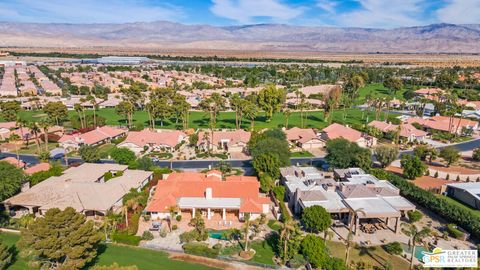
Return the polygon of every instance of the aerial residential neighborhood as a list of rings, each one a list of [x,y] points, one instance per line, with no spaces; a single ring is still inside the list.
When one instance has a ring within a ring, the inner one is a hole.
[[[333,1],[260,0],[178,1],[28,1],[10,0],[0,4],[0,269],[100,270],[267,269],[329,270],[479,269],[480,243],[480,34],[479,7],[475,1]]]

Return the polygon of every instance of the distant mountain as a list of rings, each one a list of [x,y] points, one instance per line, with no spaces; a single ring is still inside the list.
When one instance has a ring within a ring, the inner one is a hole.
[[[280,24],[262,24],[219,27],[208,25],[188,25],[163,21],[118,24],[48,24],[26,23],[0,23],[0,46],[45,47],[89,47],[96,46],[165,49],[200,49],[298,51],[355,52],[382,52],[391,53],[395,52],[422,53],[480,53],[480,25],[433,24],[433,25],[387,29],[320,27],[295,26]]]

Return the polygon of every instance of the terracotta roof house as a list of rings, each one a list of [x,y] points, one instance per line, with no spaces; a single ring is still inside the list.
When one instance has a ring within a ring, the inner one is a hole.
[[[209,147],[213,147],[213,151],[226,151],[232,153],[244,152],[248,142],[250,139],[251,133],[240,129],[239,130],[229,131],[214,131],[212,139],[212,133],[208,131],[200,131],[198,134],[198,138],[197,147],[207,150]]]
[[[355,142],[362,147],[372,147],[376,145],[377,139],[373,137],[356,130],[349,127],[345,126],[335,123],[334,123],[329,126],[323,129],[321,134],[321,138],[326,141],[338,138],[343,138],[351,142]]]
[[[316,148],[321,148],[325,146],[325,142],[321,140],[313,129],[303,129],[296,127],[289,129],[284,131],[286,135],[288,141],[292,144],[300,147],[305,150],[308,150]]]
[[[400,131],[399,132],[400,137],[406,138],[408,142],[415,142],[413,141],[422,142],[427,137],[428,133],[422,130],[417,129],[413,125],[408,123],[397,125],[380,121],[374,120],[367,125],[378,129],[384,133]]]
[[[426,128],[431,129],[443,131],[452,133],[463,134],[464,129],[471,130],[478,130],[479,126],[478,122],[466,119],[462,119],[454,117],[450,123],[450,117],[444,116],[434,116],[428,118],[412,117],[407,119],[406,122],[410,124],[417,123],[421,125]]]
[[[163,150],[171,151],[172,149],[187,138],[187,136],[184,132],[176,130],[174,131],[153,131],[149,129],[145,129],[140,131],[130,131],[127,136],[125,140],[118,145],[118,147],[124,147],[129,149],[138,154],[143,151],[145,147],[151,148],[156,151]]]
[[[11,130],[16,128],[16,122],[1,122],[0,125],[0,140],[4,140],[8,139],[11,133]]]
[[[22,192],[8,199],[3,202],[8,211],[15,211],[17,215],[29,214],[43,215],[48,209],[55,208],[64,209],[68,207],[74,208],[77,212],[82,213],[88,216],[101,216],[105,215],[107,211],[112,210],[117,213],[122,205],[122,197],[132,189],[139,190],[146,185],[153,176],[152,172],[137,170],[129,170],[126,165],[112,164],[101,164],[85,163],[77,167],[72,167],[64,171],[61,176],[53,176],[29,188],[24,188]],[[112,173],[114,177],[105,182],[104,174],[108,172]]]
[[[443,94],[444,92],[445,91],[439,88],[421,88],[423,89],[419,89],[413,92],[416,93],[414,94],[425,96],[429,96],[437,94]]]
[[[223,176],[221,171],[213,170],[206,173],[188,172],[175,172],[171,174],[163,181],[159,181],[155,190],[155,194],[146,208],[146,211],[150,213],[153,219],[162,219],[170,216],[170,210],[172,206],[177,206],[183,212],[187,212],[193,216],[200,212],[207,220],[213,219],[226,220],[227,213],[236,215],[240,221],[243,219],[245,213],[250,213],[250,218],[255,219],[266,213],[270,210],[270,199],[265,196],[261,196],[259,192],[260,184],[256,177],[248,176]]]
[[[24,171],[25,173],[30,175],[39,172],[44,171],[48,171],[50,168],[51,167],[49,163],[45,162],[41,163],[39,163],[30,167],[25,169]]]
[[[7,157],[5,158],[0,160],[1,161],[9,163],[17,167],[18,168],[24,169],[26,167],[26,163],[14,157]]]
[[[64,148],[72,148],[76,149],[83,145],[99,145],[108,142],[112,140],[126,135],[127,134],[127,130],[122,129],[114,127],[106,126],[102,126],[95,129],[82,134],[64,135],[59,139],[60,146]]]
[[[349,224],[352,217],[351,213],[358,210],[362,210],[357,214],[359,219],[355,221],[355,229],[364,221],[368,223],[372,219],[382,222],[396,232],[398,232],[400,217],[404,215],[407,211],[414,210],[415,206],[400,195],[399,189],[386,180],[380,180],[372,175],[367,174],[358,168],[344,169],[334,172],[337,178],[328,178],[326,174],[313,167],[292,167],[281,168],[281,182],[286,188],[286,197],[294,213],[301,213],[304,208],[315,205],[319,205],[323,207],[331,214],[335,224],[342,226]],[[391,221],[396,221],[391,225]]]

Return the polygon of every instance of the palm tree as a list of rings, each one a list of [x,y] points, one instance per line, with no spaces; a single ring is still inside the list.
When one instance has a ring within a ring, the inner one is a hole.
[[[84,111],[84,110],[80,103],[75,103],[74,105],[74,109],[77,113],[79,118],[81,127],[82,129],[85,128],[84,117],[82,115]]]
[[[20,136],[14,133],[11,133],[9,137],[9,142],[12,142],[15,146],[15,148],[17,160],[20,160],[18,146],[18,141],[20,140]]]
[[[245,226],[245,242],[244,251],[248,251],[249,232],[250,228],[250,213],[246,213],[244,214]]]
[[[350,211],[350,215],[349,230],[346,241],[346,252],[345,261],[348,266],[348,262],[350,253],[350,248],[353,237],[354,234],[356,234],[356,230],[355,229],[355,233],[351,232],[353,231],[353,225],[356,221],[358,217],[358,213],[363,213],[361,214],[365,215],[365,212],[363,208],[358,208],[360,209],[352,210]]]
[[[288,129],[289,118],[291,114],[291,110],[287,108],[286,107],[283,111],[283,114],[285,118],[285,128]]]
[[[28,125],[28,126],[30,130],[33,134],[35,143],[37,147],[37,152],[40,153],[41,151],[40,149],[39,134],[41,131],[36,122],[30,122]]]
[[[281,230],[280,237],[283,241],[284,246],[283,247],[283,260],[285,263],[288,257],[287,253],[288,251],[288,242],[292,233],[295,229],[296,224],[294,220],[290,218],[289,218],[285,220],[284,221],[281,225],[280,232]]]
[[[92,105],[93,109],[93,123],[95,129],[96,127],[96,110],[98,105],[96,100],[95,96],[90,95],[88,98],[88,99]]]
[[[410,269],[413,269],[413,263],[414,259],[415,249],[417,243],[421,242],[422,239],[427,236],[430,235],[430,229],[426,227],[425,227],[420,230],[417,228],[415,224],[411,224],[403,223],[401,225],[403,226],[402,230],[407,236],[411,237],[410,241],[411,247],[411,252]]]
[[[138,207],[138,203],[136,199],[131,199],[127,201],[123,204],[122,211],[124,212],[125,218],[126,227],[128,228],[129,227],[128,220],[128,212],[129,210],[133,210],[137,208]]]
[[[48,131],[51,126],[51,123],[47,120],[42,120],[39,124],[42,129],[43,129],[44,135],[45,151],[47,152],[49,151],[48,146]]]
[[[244,109],[244,113],[246,117],[250,119],[251,123],[251,125],[250,129],[252,130],[254,129],[255,117],[257,116],[258,112],[258,107],[252,102],[247,102],[247,103]]]
[[[24,138],[23,127],[24,129],[27,125],[27,121],[19,117],[17,117],[16,122],[16,128],[20,129],[21,137]],[[29,142],[29,136],[27,136],[26,139],[26,145],[28,148]]]

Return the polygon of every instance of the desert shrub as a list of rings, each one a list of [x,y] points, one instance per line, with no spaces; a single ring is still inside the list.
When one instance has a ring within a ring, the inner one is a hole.
[[[385,251],[391,254],[396,255],[400,255],[403,253],[403,249],[401,244],[398,242],[391,242],[393,243],[389,243],[382,246]]]
[[[181,215],[178,215],[177,214],[176,219],[179,223],[182,219],[182,216]]]
[[[139,242],[143,239],[140,237],[135,235],[131,235],[124,233],[114,233],[116,234],[112,234],[112,240],[115,242],[128,245],[137,246],[139,245]]]
[[[154,238],[153,233],[147,230],[143,232],[142,236],[142,240],[147,240],[147,241],[155,239]]]
[[[217,257],[219,253],[219,249],[215,249],[211,248],[205,243],[200,243],[194,242],[192,243],[187,243],[182,246],[183,250],[184,249],[185,253],[195,255],[213,258]]]
[[[294,268],[296,269],[306,265],[306,261],[303,255],[297,253],[288,261],[288,265],[290,268]]]

